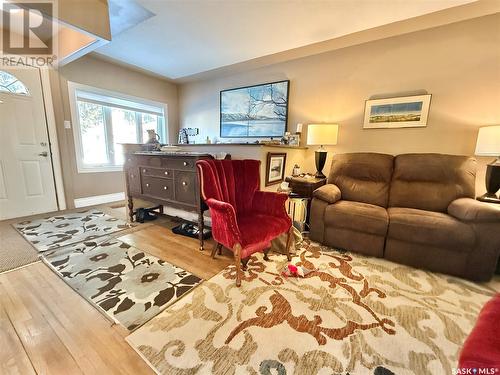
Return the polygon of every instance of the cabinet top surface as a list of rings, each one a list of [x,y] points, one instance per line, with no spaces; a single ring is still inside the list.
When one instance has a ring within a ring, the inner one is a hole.
[[[156,156],[163,157],[212,157],[210,154],[201,152],[173,152],[151,151],[137,151],[132,153],[134,155]]]

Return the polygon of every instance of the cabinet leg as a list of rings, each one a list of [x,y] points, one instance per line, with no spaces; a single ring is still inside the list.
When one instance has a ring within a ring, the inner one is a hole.
[[[212,251],[211,256],[213,258],[215,258],[216,253],[218,252],[219,255],[221,255],[222,244],[218,243],[216,243]]]
[[[133,200],[131,197],[128,197],[128,213],[130,221],[131,222],[135,221],[134,220]]]
[[[199,249],[201,251],[205,250],[204,249],[204,239],[203,235],[204,227],[204,223],[203,210],[200,210],[198,218],[199,239],[200,246]]]

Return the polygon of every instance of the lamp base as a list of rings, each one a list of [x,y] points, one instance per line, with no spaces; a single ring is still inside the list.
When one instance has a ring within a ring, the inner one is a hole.
[[[476,199],[484,202],[496,203],[500,203],[500,199],[496,194],[500,187],[500,165],[497,160],[487,165],[486,176],[485,180],[487,193]]]
[[[323,149],[322,145],[319,150],[315,151],[315,162],[317,171],[315,175],[316,178],[323,178],[327,177],[322,173],[326,160],[327,156],[327,151]]]

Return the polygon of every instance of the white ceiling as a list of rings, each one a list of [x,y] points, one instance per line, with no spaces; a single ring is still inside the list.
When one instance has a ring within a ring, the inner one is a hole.
[[[249,0],[136,0],[140,4],[155,15],[114,37],[112,42],[98,49],[98,53],[168,78],[175,79],[264,56],[323,41],[448,8],[474,2],[471,0]]]

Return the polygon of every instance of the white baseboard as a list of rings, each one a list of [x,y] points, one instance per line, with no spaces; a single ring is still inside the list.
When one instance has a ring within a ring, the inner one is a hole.
[[[76,209],[77,208],[91,206],[101,204],[109,203],[118,201],[125,200],[125,192],[116,193],[96,196],[87,197],[74,199],[74,204]]]

